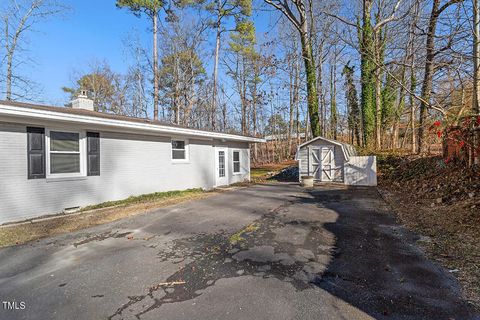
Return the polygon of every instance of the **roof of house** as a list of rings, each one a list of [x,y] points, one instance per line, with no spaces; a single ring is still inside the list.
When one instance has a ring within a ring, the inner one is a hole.
[[[310,140],[298,146],[298,150],[299,149],[312,143],[319,140],[323,140],[330,143],[340,146],[347,162],[351,156],[356,156],[358,155],[356,150],[354,146],[346,143],[331,139],[329,139],[320,136]]]
[[[137,118],[81,109],[65,107],[50,106],[20,102],[0,100],[0,120],[4,117],[10,117],[43,120],[56,120],[58,121],[103,126],[115,128],[123,128],[155,132],[176,135],[195,136],[199,137],[248,142],[266,142],[261,138],[199,129],[195,129],[169,123],[142,118]]]

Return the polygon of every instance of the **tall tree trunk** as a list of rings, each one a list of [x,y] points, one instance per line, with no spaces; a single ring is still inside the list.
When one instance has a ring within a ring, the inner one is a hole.
[[[392,143],[391,145],[393,150],[395,150],[398,148],[398,144],[399,128],[399,121],[395,120],[393,126],[392,139]]]
[[[292,62],[292,61],[288,61],[290,66],[291,66],[289,71],[289,123],[287,135],[288,143],[287,141],[288,155],[292,154],[291,153],[292,143],[292,136],[294,121],[294,93],[295,87],[294,89],[295,84],[294,81],[295,66]],[[296,62],[296,57],[293,57],[295,60]]]
[[[372,0],[363,0],[363,11],[362,26],[359,32],[361,60],[361,104],[363,127],[363,144],[367,147],[372,147],[372,140],[375,129],[375,68],[373,60],[375,59],[374,54],[373,32],[372,27],[371,20]]]
[[[405,109],[406,91],[405,89],[407,84],[406,81],[406,72],[407,68],[406,66],[408,62],[408,45],[404,61],[404,66],[402,66],[402,70],[401,81],[402,84],[399,89],[399,97],[397,107],[395,113],[392,136],[392,149],[394,150],[399,147],[399,133],[401,118],[404,113]]]
[[[174,77],[175,81],[174,88],[174,104],[175,118],[174,120],[177,125],[180,124],[180,105],[181,107],[180,98],[180,90],[179,86],[180,82],[180,70],[178,60],[178,56],[174,56]]]
[[[473,0],[473,9],[474,13],[473,22],[473,48],[474,70],[474,81],[473,86],[474,90],[473,103],[473,109],[476,114],[480,114],[480,7],[479,0]],[[478,133],[474,136],[474,147],[478,149],[480,146],[480,132],[476,132]],[[475,164],[480,164],[480,154],[474,154],[474,160]]]
[[[410,113],[410,120],[409,124],[411,132],[411,153],[417,153],[417,142],[415,122],[416,117],[415,114],[415,99],[414,94],[416,90],[417,85],[417,81],[415,73],[415,53],[414,49],[416,24],[418,20],[419,16],[419,3],[417,2],[414,8],[414,18],[410,26],[407,54],[409,60],[410,80],[410,93],[409,97]],[[404,143],[402,141],[402,146]],[[406,131],[405,136],[406,138]]]
[[[319,124],[318,105],[318,99],[316,81],[316,71],[315,62],[312,49],[311,40],[311,31],[310,33],[307,18],[307,11],[304,0],[298,0],[292,1],[296,10],[291,10],[288,1],[263,0],[267,3],[271,5],[284,14],[297,30],[300,36],[302,51],[302,57],[304,61],[306,75],[307,89],[307,104],[312,134],[315,138],[321,134],[321,129]]]
[[[382,128],[382,83],[381,79],[382,75],[381,69],[378,65],[375,71],[375,146],[378,151],[382,148],[381,132]]]
[[[227,130],[227,126],[228,116],[227,104],[225,103],[223,103],[222,106],[222,128],[224,131]],[[222,91],[224,97],[224,91],[222,86]]]
[[[10,54],[9,52],[7,59],[7,66],[6,85],[6,100],[10,100],[12,99],[11,94],[12,96],[12,66],[13,54]]]
[[[415,114],[415,100],[413,94],[410,94],[409,105],[410,103],[410,114],[411,144],[411,152],[416,154],[417,150],[417,142],[415,122],[416,117]],[[411,74],[410,75],[410,92],[415,92],[416,88],[416,80],[414,62],[413,57],[412,55],[412,60],[410,70]]]
[[[300,133],[300,111],[299,104],[297,101],[296,108],[296,118],[295,116],[296,122],[296,137],[297,147],[299,146],[301,142]]]
[[[479,0],[472,0],[473,4],[473,9],[474,13],[473,18],[473,48],[474,70],[474,83],[473,87],[474,91],[473,100],[473,109],[477,114],[480,113],[480,106],[479,108],[480,100],[480,9]]]
[[[310,125],[313,138],[314,137],[320,136],[320,129],[318,109],[318,98],[316,88],[316,71],[315,62],[309,37],[308,35],[306,23],[304,23],[304,30],[301,35],[302,52],[302,56],[304,61],[307,81],[307,96],[308,110],[310,121]]]
[[[318,50],[318,73],[317,77],[318,81],[317,85],[319,98],[319,102],[320,106],[319,105],[320,119],[320,126],[322,130],[321,132],[324,137],[326,133],[325,130],[326,126],[325,125],[325,108],[326,110],[323,83],[323,58],[324,44],[322,41],[321,43]]]
[[[12,66],[13,56],[14,50],[10,49],[8,38],[9,40],[9,20],[7,16],[4,19],[4,25],[5,47],[5,51],[7,55],[7,64],[6,85],[6,100],[11,100],[11,96],[12,76]]]
[[[424,77],[422,85],[421,94],[423,100],[420,105],[419,134],[418,146],[420,153],[425,153],[427,150],[426,142],[427,136],[427,132],[425,129],[428,112],[426,102],[430,101],[432,86],[434,68],[435,48],[435,37],[438,18],[438,11],[440,0],[434,0],[433,2],[431,14],[428,27],[426,42],[426,58],[424,70]]]
[[[330,74],[331,84],[330,92],[331,94],[331,106],[330,110],[331,116],[330,122],[331,130],[331,134],[332,138],[336,140],[337,138],[337,123],[338,125],[336,98],[336,58],[334,62],[334,63],[331,67],[331,76]]]
[[[212,102],[211,113],[211,123],[212,129],[216,129],[216,109],[217,97],[218,75],[219,53],[220,49],[221,33],[221,1],[217,0],[217,10],[216,33],[216,40],[214,58],[213,84]]]
[[[305,133],[305,139],[306,141],[310,140],[311,136],[311,128],[310,123],[311,123],[309,118],[309,114],[308,109],[305,115],[306,122]]]
[[[257,84],[256,81],[253,85],[252,100],[252,116],[253,130],[253,134],[256,138],[257,134]],[[254,160],[258,160],[258,147],[256,142],[253,149],[254,153],[253,156]]]
[[[382,149],[382,108],[384,108],[382,105],[382,82],[384,62],[384,45],[385,37],[383,28],[381,28],[373,34],[374,40],[374,51],[375,67],[374,71],[375,79],[374,78],[375,84],[375,145],[378,150]],[[376,13],[377,20],[380,15],[380,12]]]
[[[154,120],[158,120],[158,111],[159,95],[159,91],[158,84],[159,86],[158,61],[158,47],[157,43],[158,23],[158,14],[156,10],[153,15],[153,55],[154,89]]]
[[[247,120],[247,94],[246,65],[245,57],[242,54],[242,59],[241,86],[241,119],[241,124],[242,134],[246,135],[248,133]]]
[[[426,124],[428,113],[427,107],[430,107],[426,104],[430,102],[435,65],[434,61],[436,53],[435,48],[435,41],[437,24],[440,14],[450,6],[464,0],[450,0],[440,7],[440,0],[433,0],[431,13],[429,21],[426,42],[426,58],[424,70],[424,78],[422,84],[421,94],[422,100],[420,106],[420,115],[418,147],[420,153],[427,153],[427,147],[426,143],[427,135]]]

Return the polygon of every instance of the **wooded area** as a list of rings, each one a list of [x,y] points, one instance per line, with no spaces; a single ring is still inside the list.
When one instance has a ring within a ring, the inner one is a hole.
[[[438,150],[447,133],[457,127],[457,134],[448,136],[450,143],[468,150],[470,163],[478,153],[480,119],[479,16],[478,0],[359,0],[355,1],[311,0],[177,0],[169,3],[159,0],[116,0],[117,10],[126,10],[150,23],[151,42],[147,46],[133,34],[125,36],[125,49],[133,62],[124,74],[111,69],[107,60],[85,62],[88,68],[76,73],[71,84],[65,84],[64,91],[72,95],[87,89],[99,111],[141,117],[148,117],[191,127],[239,133],[256,136],[276,136],[286,158],[291,157],[301,134],[306,138],[320,135],[354,144],[367,150],[400,150],[423,154]],[[6,100],[35,100],[35,86],[24,73],[18,72],[16,66],[29,63],[28,37],[40,21],[68,15],[68,9],[58,2],[49,0],[11,1],[2,4],[1,89]],[[255,160],[263,155],[256,147],[253,154]],[[260,23],[267,32],[256,32],[256,26]]]

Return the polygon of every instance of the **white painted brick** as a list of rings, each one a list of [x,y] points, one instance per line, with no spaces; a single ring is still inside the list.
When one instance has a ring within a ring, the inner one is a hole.
[[[190,138],[189,143],[190,161],[186,163],[172,163],[170,151],[170,137],[166,137],[106,132],[99,130],[101,137],[101,176],[86,177],[81,180],[53,181],[46,179],[27,180],[27,146],[26,125],[0,122],[0,224],[60,212],[65,208],[91,205],[107,201],[123,199],[133,195],[192,188],[213,188],[215,181],[215,161],[214,147],[217,142]],[[228,169],[229,183],[242,181],[250,178],[249,143],[232,142],[220,143],[229,147]],[[242,175],[233,175],[232,149],[241,149]]]

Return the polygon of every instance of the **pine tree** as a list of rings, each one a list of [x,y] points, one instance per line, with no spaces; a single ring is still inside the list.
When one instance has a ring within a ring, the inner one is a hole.
[[[154,119],[157,120],[158,118],[158,103],[159,99],[158,84],[158,48],[157,43],[158,21],[158,17],[160,12],[164,5],[164,0],[117,0],[116,5],[119,8],[128,8],[134,15],[139,17],[142,13],[146,14],[152,21],[153,35],[153,81],[154,103]]]

